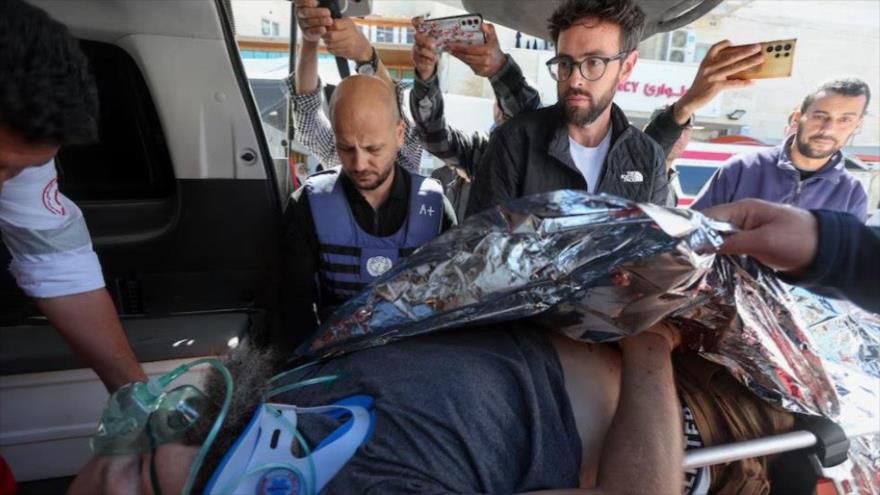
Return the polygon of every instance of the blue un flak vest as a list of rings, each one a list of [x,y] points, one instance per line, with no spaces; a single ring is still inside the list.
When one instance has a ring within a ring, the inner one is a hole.
[[[319,281],[322,313],[346,301],[419,247],[436,237],[441,231],[444,212],[442,186],[435,180],[411,173],[411,181],[408,213],[400,229],[392,235],[384,237],[371,236],[358,225],[349,205],[339,178],[339,170],[335,169],[308,177],[305,184],[305,192],[308,196],[319,245]]]

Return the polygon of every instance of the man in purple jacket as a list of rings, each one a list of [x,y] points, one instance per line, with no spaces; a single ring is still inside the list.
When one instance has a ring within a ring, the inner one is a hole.
[[[797,123],[797,131],[780,145],[764,151],[734,157],[717,171],[693,204],[693,208],[701,209],[746,198],[757,198],[772,202],[789,204],[808,209],[822,209],[846,212],[854,215],[864,222],[867,215],[867,194],[856,178],[846,171],[841,150],[860,127],[870,98],[870,89],[862,80],[848,78],[826,82],[806,96],[794,118]]]

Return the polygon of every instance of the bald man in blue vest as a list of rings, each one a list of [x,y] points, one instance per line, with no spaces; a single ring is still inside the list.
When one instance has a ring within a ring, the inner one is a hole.
[[[336,89],[330,103],[330,115],[342,166],[312,175],[294,195],[286,213],[285,255],[287,264],[287,306],[290,322],[297,326],[296,331],[304,336],[335,309],[418,248],[455,224],[454,210],[444,196],[439,182],[407,171],[396,162],[397,152],[404,142],[404,125],[392,88],[378,77],[356,75],[345,79]]]

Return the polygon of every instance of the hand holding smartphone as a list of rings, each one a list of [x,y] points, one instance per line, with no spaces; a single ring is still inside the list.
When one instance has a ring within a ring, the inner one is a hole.
[[[436,47],[437,51],[449,51],[449,45],[456,44],[475,45],[484,44],[486,40],[482,29],[483,19],[479,13],[457,16],[423,20],[418,27],[419,32],[427,35],[437,41]]]
[[[741,71],[729,76],[730,79],[739,79],[743,80],[752,79],[758,79],[781,78],[790,77],[792,73],[796,45],[797,39],[769,41],[760,43],[761,47],[761,52],[764,56],[764,62],[757,66]]]

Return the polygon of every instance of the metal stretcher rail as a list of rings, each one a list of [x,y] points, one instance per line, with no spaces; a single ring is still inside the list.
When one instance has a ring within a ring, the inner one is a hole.
[[[698,468],[756,457],[802,449],[816,446],[819,441],[818,437],[812,432],[804,430],[800,430],[764,438],[693,450],[686,452],[684,459],[684,469]],[[876,427],[846,433],[846,437],[850,439],[880,432]]]

